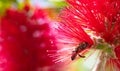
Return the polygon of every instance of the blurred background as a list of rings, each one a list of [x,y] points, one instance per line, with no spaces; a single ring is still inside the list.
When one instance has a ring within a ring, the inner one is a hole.
[[[59,8],[60,9],[67,5],[67,2],[66,4],[64,0],[0,0],[0,14],[2,15],[6,10],[6,9],[10,8],[19,9],[19,10],[23,8],[25,5],[29,5],[30,8],[38,8],[48,10],[45,12],[51,13],[49,14],[51,18],[53,18],[52,15],[54,16],[55,14],[59,12]]]
[[[62,0],[0,0],[0,71],[58,71],[60,68],[60,64],[55,65],[55,64],[52,60],[54,59],[50,57],[49,57],[47,52],[46,52],[47,50],[56,49],[56,45],[52,45],[52,40],[54,40],[54,35],[53,37],[50,33],[50,25],[54,22],[58,20],[58,17],[57,17],[62,7],[68,5]]]

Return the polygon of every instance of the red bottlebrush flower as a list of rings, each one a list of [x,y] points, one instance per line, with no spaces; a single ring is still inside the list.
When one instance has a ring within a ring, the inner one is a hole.
[[[66,0],[71,4],[69,8],[67,8],[64,10],[62,15],[64,19],[68,19],[68,17],[70,17],[69,19],[76,23],[80,23],[78,24],[82,26],[82,27],[90,29],[96,32],[96,34],[100,34],[98,35],[105,39],[105,41],[112,44],[112,43],[116,43],[116,40],[120,40],[119,35],[120,32],[118,28],[119,28],[120,24],[119,25],[120,16],[119,12],[120,8],[120,1],[118,0],[113,1],[109,0],[93,0],[89,1],[79,0]]]
[[[0,32],[0,71],[38,71],[45,70],[41,68],[44,67],[46,67],[54,64],[50,61],[52,60],[51,58],[47,56],[46,50],[51,49],[55,49],[55,46],[53,45],[51,45],[51,39],[53,39],[53,38],[50,34],[49,23],[50,23],[47,19],[47,17],[42,10],[37,10],[29,12],[20,11],[9,9],[6,13],[6,15],[2,17],[1,18],[1,24],[0,22],[1,27]],[[51,68],[48,68],[49,71],[50,71],[49,69]]]
[[[82,51],[83,50],[81,50],[82,46],[79,48],[81,51],[78,52],[76,51],[79,50],[74,48],[78,48],[80,43],[87,42],[91,46],[87,48],[95,49],[99,50],[101,55],[99,56],[100,60],[97,68],[96,67],[97,71],[103,71],[110,70],[109,68],[113,66],[113,67],[116,66],[115,69],[110,69],[113,71],[118,71],[120,70],[119,57],[119,47],[115,47],[118,46],[120,43],[120,22],[120,1],[118,0],[80,0],[67,0],[67,1],[70,5],[64,9],[62,11],[60,15],[60,16],[62,20],[61,22],[54,25],[52,26],[56,29],[53,29],[54,33],[52,33],[56,36],[56,40],[55,42],[58,47],[59,50],[55,52],[59,53],[53,56],[53,57],[57,56],[59,58],[56,58],[56,62],[64,62],[65,60],[69,61],[72,54],[73,53],[77,53],[81,55],[77,55],[81,57]],[[114,64],[112,65],[111,63],[111,65],[107,67],[107,64],[110,64],[111,61]],[[52,56],[51,54],[50,56]],[[75,56],[74,54],[73,56]]]

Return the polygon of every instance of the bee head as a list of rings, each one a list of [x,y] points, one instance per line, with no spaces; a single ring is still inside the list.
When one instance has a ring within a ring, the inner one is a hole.
[[[79,48],[82,50],[86,49],[89,45],[89,43],[87,42],[83,42],[79,44]]]

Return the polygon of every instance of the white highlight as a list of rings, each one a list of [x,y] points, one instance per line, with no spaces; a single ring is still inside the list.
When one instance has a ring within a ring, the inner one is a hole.
[[[38,24],[41,25],[45,24],[46,21],[43,19],[41,18],[37,20]]]
[[[94,13],[94,10],[91,10],[92,13]]]
[[[21,24],[20,29],[22,32],[26,32],[27,30],[26,26],[22,25]]]
[[[62,52],[73,49],[74,48],[63,48],[63,49],[56,51],[58,52]]]
[[[78,1],[76,1],[76,3],[81,5],[82,4]]]
[[[42,31],[36,31],[33,33],[33,37],[37,38],[38,37],[42,36],[44,32]]]
[[[78,16],[74,16],[74,18],[80,18]]]
[[[99,59],[100,55],[100,50],[96,50],[94,53],[94,54],[91,55],[91,56],[82,64],[90,70],[92,69],[92,71],[96,71],[96,69],[100,61]]]

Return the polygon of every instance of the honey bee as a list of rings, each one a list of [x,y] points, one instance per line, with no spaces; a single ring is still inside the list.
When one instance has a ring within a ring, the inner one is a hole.
[[[83,42],[79,44],[78,47],[76,47],[72,54],[71,59],[72,60],[74,60],[78,54],[79,57],[85,58],[85,56],[80,55],[79,52],[86,49],[89,45],[87,42]]]

